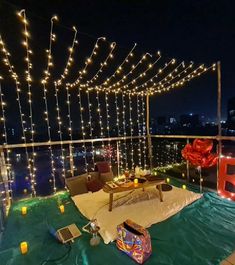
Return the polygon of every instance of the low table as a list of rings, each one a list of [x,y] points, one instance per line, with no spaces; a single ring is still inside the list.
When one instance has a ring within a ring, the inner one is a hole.
[[[143,190],[144,191],[146,187],[156,185],[156,189],[157,187],[159,189],[160,199],[161,203],[163,201],[162,186],[162,184],[165,184],[165,180],[154,180],[150,181],[146,180],[144,183],[132,184],[132,185],[128,187],[124,187],[121,185],[115,188],[111,188],[108,184],[105,184],[103,188],[103,191],[109,194],[109,211],[112,211],[113,198],[113,194],[127,191],[132,190],[138,189],[142,188]]]

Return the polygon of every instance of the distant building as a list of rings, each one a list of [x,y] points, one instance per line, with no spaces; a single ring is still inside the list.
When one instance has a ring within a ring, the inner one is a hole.
[[[197,114],[184,114],[180,116],[180,122],[181,126],[186,127],[196,127],[200,125],[199,119],[199,115]]]
[[[235,130],[235,97],[228,99],[227,110],[227,125],[229,130]]]

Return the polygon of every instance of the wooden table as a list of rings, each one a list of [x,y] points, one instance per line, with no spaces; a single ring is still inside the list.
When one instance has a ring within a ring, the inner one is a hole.
[[[109,185],[105,184],[103,188],[103,191],[107,193],[109,193],[109,211],[112,211],[113,197],[114,194],[131,190],[139,189],[142,188],[143,190],[144,191],[146,187],[156,185],[156,188],[158,188],[160,196],[160,200],[162,203],[163,199],[162,188],[162,184],[165,184],[165,180],[154,180],[150,181],[145,181],[144,183],[140,183],[136,184],[132,183],[132,185],[128,187],[119,186],[115,188],[111,188]]]

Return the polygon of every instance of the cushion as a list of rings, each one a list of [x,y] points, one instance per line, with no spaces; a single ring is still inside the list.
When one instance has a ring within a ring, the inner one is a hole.
[[[94,180],[87,181],[87,183],[86,183],[88,191],[95,192],[100,191],[98,190],[102,189],[103,185],[102,182],[97,179],[92,179]]]
[[[105,161],[101,162],[98,162],[96,165],[99,173],[106,173],[111,171],[109,163]]]
[[[66,184],[70,192],[71,197],[72,196],[76,196],[74,195],[81,194],[89,192],[88,191],[86,183],[87,181],[87,174],[83,174],[78,176],[66,179]]]
[[[114,176],[112,171],[110,171],[106,173],[101,173],[100,176],[100,181],[103,183],[110,181],[112,181]]]
[[[91,172],[87,173],[91,176],[91,180],[95,179],[99,179],[99,172],[97,171],[93,172]]]

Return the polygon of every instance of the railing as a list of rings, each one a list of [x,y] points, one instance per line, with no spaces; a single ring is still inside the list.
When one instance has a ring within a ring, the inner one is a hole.
[[[56,176],[56,182],[57,190],[64,189],[64,184],[62,176],[61,152],[61,144],[65,152],[65,161],[66,177],[73,175],[80,175],[84,169],[84,166],[82,145],[85,144],[87,149],[88,164],[91,165],[91,144],[93,144],[95,155],[95,160],[98,161],[104,159],[104,155],[102,151],[101,143],[110,144],[113,153],[111,160],[115,173],[118,174],[118,170],[121,166],[125,170],[125,163],[130,169],[141,163],[143,167],[145,163],[149,165],[148,149],[145,149],[144,155],[144,145],[147,146],[147,136],[128,136],[124,137],[119,137],[103,138],[80,140],[66,141],[39,142],[24,144],[14,144],[2,146],[1,159],[1,168],[0,191],[1,192],[0,231],[4,226],[5,218],[10,202],[10,195],[8,191],[9,187],[9,180],[7,168],[7,164],[2,153],[10,150],[10,156],[11,170],[16,183],[12,183],[13,195],[13,199],[31,196],[29,185],[30,180],[27,175],[27,161],[24,153],[26,146],[31,153],[31,147],[34,146],[34,149],[37,154],[35,161],[38,169],[36,173],[38,181],[38,195],[47,195],[53,193],[50,166],[50,154],[47,148],[52,147],[55,160]],[[179,170],[177,176],[177,169],[175,175],[185,181],[197,183],[197,179],[191,178],[195,174],[189,164],[182,159],[181,151],[185,144],[196,138],[210,139],[214,140],[216,150],[219,142],[235,141],[235,136],[219,136],[175,135],[151,135],[153,156],[153,168],[167,167],[167,174],[173,173],[172,165],[178,165]],[[235,156],[235,147],[228,151],[226,149],[226,144],[223,145],[222,154]],[[212,171],[214,188],[216,188],[217,176],[216,167]],[[131,155],[133,151],[133,160],[131,160]],[[126,149],[122,146],[126,143]],[[129,160],[124,163],[122,162],[126,159]],[[207,185],[207,179],[204,184]],[[126,152],[126,157],[123,153]],[[183,173],[181,174],[180,169]]]

